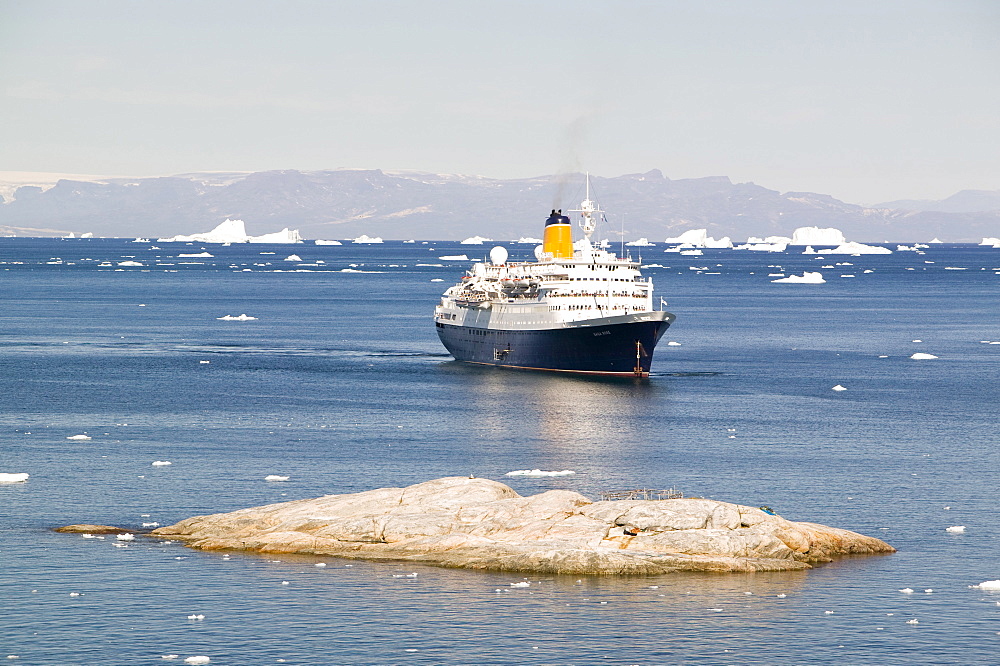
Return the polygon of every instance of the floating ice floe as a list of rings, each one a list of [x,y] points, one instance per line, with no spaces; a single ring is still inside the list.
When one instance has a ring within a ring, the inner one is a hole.
[[[77,435],[69,436],[65,439],[70,440],[78,440],[82,441],[85,440],[89,440],[93,439],[89,436],[84,434],[79,434]]]
[[[786,283],[809,284],[822,284],[826,282],[821,273],[819,272],[804,271],[803,276],[792,275],[770,281],[773,283]]]
[[[632,247],[650,247],[656,245],[644,237],[642,237],[634,241],[626,242],[625,245]]]
[[[166,660],[171,660],[176,659],[180,656],[179,655],[173,654],[169,654],[165,655],[161,655],[161,659]]]
[[[135,536],[130,533],[125,533],[123,534],[117,534],[116,539],[120,541],[135,541]]]
[[[919,621],[916,619],[912,619],[905,622],[908,624],[914,625],[919,624]]]
[[[460,255],[448,255],[440,256],[439,259],[445,261],[468,261],[468,255],[462,254]]]
[[[784,243],[767,243],[763,242],[751,243],[749,242],[745,244],[736,246],[732,249],[741,250],[773,252],[785,252],[787,245]]]
[[[284,476],[272,474],[267,476],[263,479],[266,481],[285,481],[289,480],[290,476]]]
[[[568,470],[556,471],[545,471],[538,469],[533,469],[531,470],[517,470],[506,473],[505,476],[546,477],[553,477],[566,476],[575,474],[575,471]]]
[[[681,343],[674,341],[669,341],[668,343],[667,341],[667,346],[681,346]]]
[[[418,576],[419,575],[415,572],[408,574],[393,574],[392,577],[395,578],[417,578]]]
[[[145,265],[141,262],[129,260],[118,262],[117,263],[118,266],[127,266],[131,267],[138,266],[143,266]]]
[[[210,663],[211,659],[207,656],[201,655],[198,655],[185,658],[184,662],[190,664],[206,664]]]
[[[160,467],[163,466],[169,466],[173,464],[169,461],[162,461],[158,460],[151,463],[152,466]]]
[[[992,591],[1000,591],[1000,579],[997,580],[985,581],[977,585],[970,586],[970,588]]]
[[[292,254],[290,255],[284,259],[284,261],[295,262],[300,262],[303,260],[296,254]]]
[[[510,583],[510,587],[515,588],[525,588],[530,587],[530,582],[526,581],[520,581],[522,582]]]
[[[202,252],[200,253],[182,253],[178,254],[178,258],[212,258],[215,256],[207,252]]]
[[[665,239],[665,243],[676,243],[681,246],[685,246],[693,248],[704,248],[731,249],[733,246],[731,239],[727,237],[717,240],[707,235],[707,229],[694,229],[683,232],[680,236]]]
[[[462,240],[459,244],[466,245],[480,245],[486,242],[493,242],[492,239],[476,235],[472,237]]]
[[[379,244],[383,243],[383,239],[380,237],[370,237],[364,234],[352,240],[352,243],[357,244]]]
[[[202,614],[193,614],[187,616],[188,621],[189,620],[204,620],[205,616]]]
[[[834,386],[831,390],[840,392],[841,391],[846,391],[847,389],[841,385],[839,384]]]
[[[910,358],[914,360],[928,360],[937,359],[940,357],[927,353],[922,353],[918,352],[911,355]]]
[[[915,591],[911,588],[904,588],[899,590],[899,592],[906,594],[911,594]]]
[[[821,228],[813,226],[801,227],[794,230],[789,245],[807,245],[805,246],[818,245],[838,246],[847,242],[841,230],[834,228]]]
[[[833,254],[847,254],[852,255],[875,254],[891,254],[893,251],[886,247],[870,245],[854,242],[846,242],[833,249],[825,250],[826,253]]]
[[[158,527],[161,525],[157,522],[143,522],[141,526],[144,528]]]
[[[337,240],[324,240],[318,239],[314,241],[315,245],[322,246],[338,246],[342,245],[342,242]]]
[[[443,282],[444,280],[440,278],[434,278],[429,281],[431,282]]]
[[[24,483],[29,477],[29,473],[0,473],[0,484]]]
[[[522,237],[513,243],[522,244],[539,244],[545,242],[541,239],[530,237]]]
[[[950,526],[946,528],[946,532],[953,533],[964,533],[967,527],[964,526]]]
[[[215,319],[225,321],[253,321],[259,319],[245,314],[241,314],[237,316],[230,315],[226,315]]]

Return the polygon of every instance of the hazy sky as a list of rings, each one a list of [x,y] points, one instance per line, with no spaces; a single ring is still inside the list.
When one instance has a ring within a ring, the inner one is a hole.
[[[670,179],[723,175],[782,191],[813,190],[858,204],[901,198],[942,198],[960,189],[1000,189],[1000,4],[997,0],[768,2],[426,0],[384,1],[0,0],[0,171],[38,171],[139,176],[210,170],[325,169],[343,167],[405,169],[514,178],[578,169],[609,177],[659,168]]]

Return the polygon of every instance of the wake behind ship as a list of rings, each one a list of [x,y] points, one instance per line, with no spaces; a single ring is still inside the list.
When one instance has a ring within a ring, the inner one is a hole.
[[[543,243],[535,249],[536,262],[509,262],[507,249],[497,246],[490,251],[490,262],[476,263],[461,281],[445,291],[435,311],[435,323],[440,340],[457,361],[504,367],[619,376],[648,377],[655,346],[676,316],[668,312],[653,309],[653,281],[641,275],[641,264],[628,257],[621,258],[590,242],[601,210],[590,198],[588,181],[587,194],[578,211],[584,237],[574,244],[570,218],[554,210],[546,222]]]

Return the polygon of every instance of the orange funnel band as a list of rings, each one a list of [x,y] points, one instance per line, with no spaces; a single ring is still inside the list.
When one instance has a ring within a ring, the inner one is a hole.
[[[550,254],[556,258],[573,258],[572,227],[570,224],[550,224],[545,227],[544,234],[543,251]]]

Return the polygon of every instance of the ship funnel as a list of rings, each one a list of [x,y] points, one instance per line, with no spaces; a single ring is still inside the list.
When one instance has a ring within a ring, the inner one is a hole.
[[[563,215],[561,211],[553,210],[546,222],[544,234],[543,251],[549,254],[554,258],[573,258],[572,227],[569,218]]]

